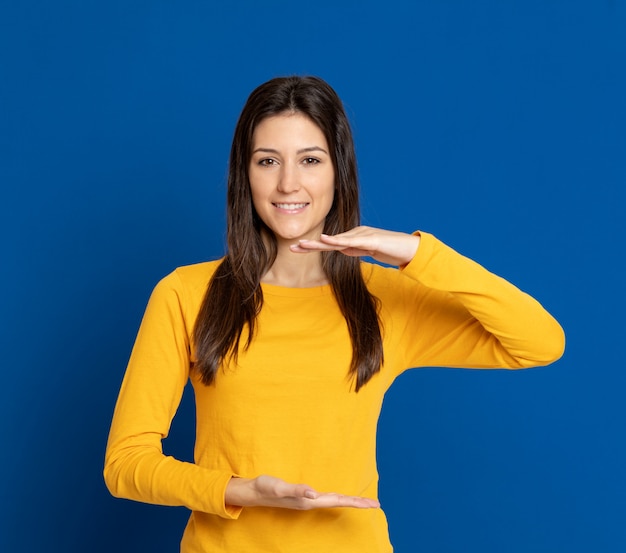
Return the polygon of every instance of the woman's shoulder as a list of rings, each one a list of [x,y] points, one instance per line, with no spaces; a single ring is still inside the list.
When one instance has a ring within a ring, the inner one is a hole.
[[[184,291],[193,295],[198,294],[204,294],[210,280],[217,268],[223,259],[217,259],[198,263],[180,266],[164,277],[161,280],[157,285],[157,287],[173,289],[177,291]]]
[[[198,263],[180,266],[175,269],[173,273],[178,275],[182,279],[189,280],[193,280],[210,278],[224,259],[222,258],[214,260],[206,261]]]

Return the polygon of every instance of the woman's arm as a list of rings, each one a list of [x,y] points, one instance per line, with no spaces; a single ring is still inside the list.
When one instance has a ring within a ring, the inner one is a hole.
[[[229,518],[236,518],[241,510],[227,507],[224,501],[225,490],[234,474],[229,472],[212,470],[190,463],[183,462],[163,454],[162,441],[167,435],[189,377],[190,355],[189,341],[184,314],[185,304],[184,289],[175,271],[159,283],[153,291],[143,318],[123,381],[115,409],[105,456],[104,476],[107,487],[114,496],[155,504],[181,506]]]
[[[291,248],[295,252],[338,250],[348,255],[368,255],[380,261],[400,266],[403,275],[419,283],[397,308],[406,311],[406,326],[402,343],[405,367],[422,366],[436,366],[482,368],[520,368],[546,365],[556,360],[562,355],[565,343],[563,330],[558,323],[536,300],[507,281],[491,273],[477,263],[455,251],[427,233],[406,234],[358,226],[351,231],[331,237],[321,236],[319,241],[304,241]]]

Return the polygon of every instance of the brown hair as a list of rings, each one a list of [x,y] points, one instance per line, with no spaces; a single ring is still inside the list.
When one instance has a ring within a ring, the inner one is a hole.
[[[256,317],[264,303],[260,280],[276,258],[276,241],[272,233],[259,218],[253,206],[248,175],[253,135],[256,126],[265,118],[287,112],[297,112],[306,115],[322,130],[328,143],[335,173],[335,191],[333,204],[325,220],[324,232],[331,235],[347,231],[360,224],[357,166],[351,129],[341,101],[335,91],[321,78],[292,76],[273,79],[259,86],[250,94],[237,122],[230,154],[227,197],[227,253],[211,279],[195,325],[196,367],[206,385],[214,381],[218,367],[231,358],[236,361],[243,329],[247,325],[248,335],[244,348],[248,349],[254,336]],[[379,370],[384,360],[377,299],[369,293],[363,278],[359,259],[334,252],[322,252],[322,264],[339,307],[346,320],[352,344],[351,374],[356,376],[356,392]],[[269,239],[265,244],[262,238],[262,229]]]

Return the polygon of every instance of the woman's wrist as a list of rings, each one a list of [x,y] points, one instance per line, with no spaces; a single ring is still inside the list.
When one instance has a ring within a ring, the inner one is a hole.
[[[226,506],[239,507],[250,506],[252,498],[252,479],[248,478],[232,477],[226,487],[224,500]]]

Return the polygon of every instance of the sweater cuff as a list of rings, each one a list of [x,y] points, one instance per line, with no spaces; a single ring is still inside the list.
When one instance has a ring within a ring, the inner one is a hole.
[[[217,510],[216,514],[223,518],[234,520],[239,517],[244,507],[226,505],[225,501],[226,489],[232,478],[239,477],[233,473],[229,475],[225,475],[219,484],[215,488],[215,499],[221,498],[221,510]]]
[[[400,271],[407,276],[416,280],[419,280],[420,273],[425,270],[432,256],[438,240],[431,234],[421,231],[416,231],[411,234],[420,237],[420,242],[416,253],[410,262],[400,268]]]

